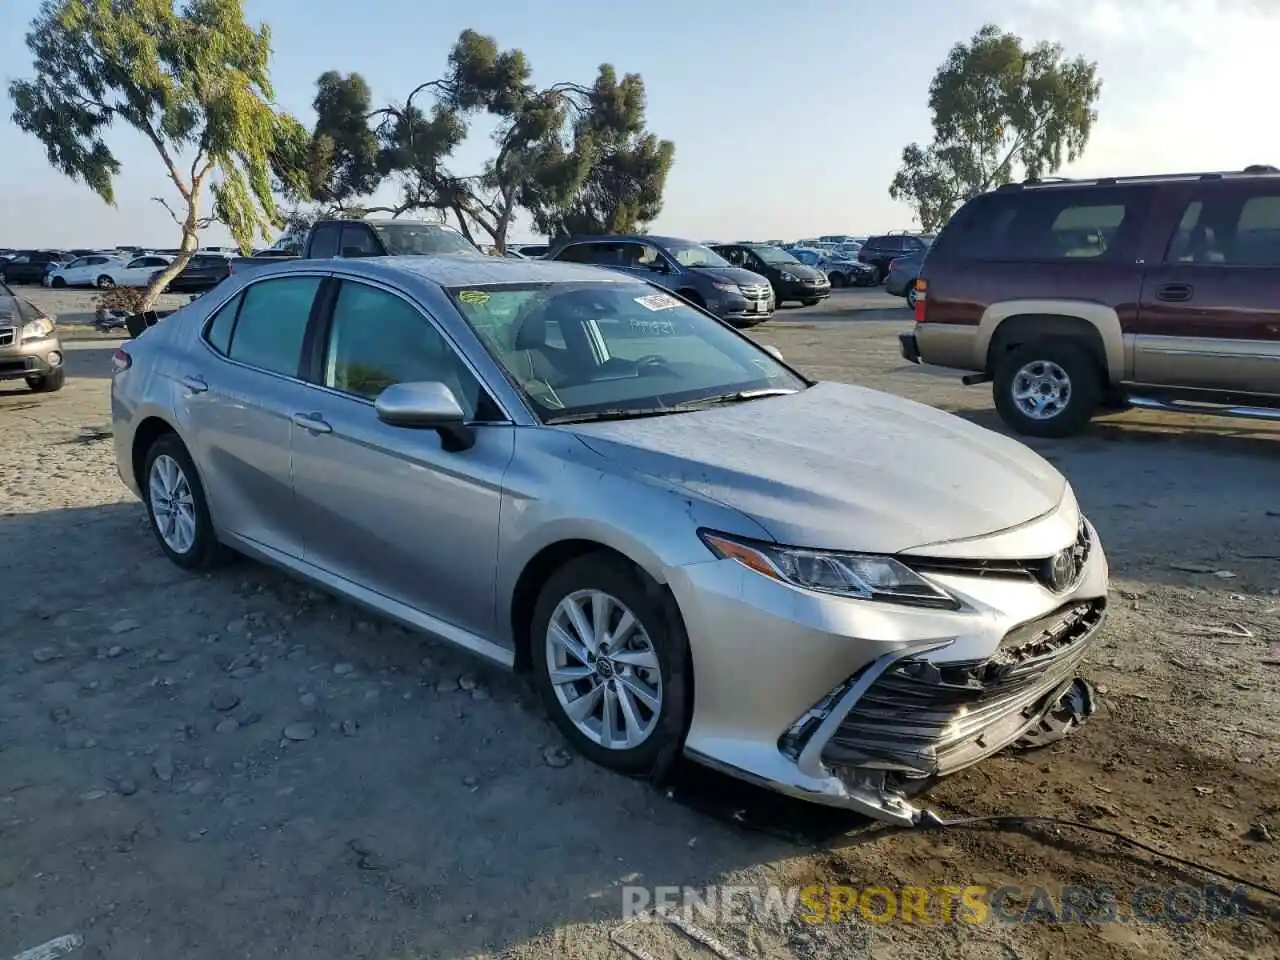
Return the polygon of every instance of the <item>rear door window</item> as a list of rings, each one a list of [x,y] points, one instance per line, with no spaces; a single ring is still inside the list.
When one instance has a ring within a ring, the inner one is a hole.
[[[313,303],[321,281],[320,277],[285,277],[256,282],[245,290],[231,338],[228,354],[232,359],[268,371],[293,377],[299,376],[302,347]]]
[[[1165,259],[1166,263],[1267,267],[1280,267],[1280,185],[1266,184],[1242,189],[1207,191],[1187,204],[1176,231],[1170,241]]]

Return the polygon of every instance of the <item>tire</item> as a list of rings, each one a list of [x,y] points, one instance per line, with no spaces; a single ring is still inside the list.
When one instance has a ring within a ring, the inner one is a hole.
[[[1102,398],[1104,373],[1099,364],[1084,346],[1069,339],[1049,338],[1019,345],[996,362],[993,383],[993,399],[1002,419],[1010,428],[1023,435],[1047,438],[1060,438],[1076,434],[1085,427],[1097,409]],[[1017,389],[1034,389],[1036,376],[1043,376],[1047,386],[1058,394],[1057,411],[1040,417],[1032,416],[1014,396]],[[1055,371],[1066,376],[1065,394]]]
[[[65,278],[59,276],[51,279],[50,284],[52,288],[61,289],[67,287],[67,283]]]
[[[576,750],[593,762],[624,775],[660,779],[680,753],[691,712],[691,658],[684,626],[672,600],[645,573],[614,554],[591,553],[570,561],[549,576],[538,597],[531,626],[531,659],[537,688],[553,721]],[[632,663],[594,657],[579,643],[583,664],[548,635],[554,617],[563,632],[576,639],[577,634],[563,604],[578,601],[584,624],[589,621],[592,593],[604,594],[618,605],[608,612],[610,630],[616,627],[624,607],[637,623],[624,640],[628,649],[614,648],[611,653],[629,653]],[[626,727],[617,691],[622,690],[636,720],[637,743],[630,747],[618,742],[605,745],[604,707],[611,703],[616,727]],[[559,665],[594,671],[572,682],[552,683],[552,659]],[[561,697],[572,703],[580,697],[595,697],[581,726],[569,714]],[[637,688],[649,696],[649,705],[632,691]],[[654,668],[636,666],[642,658],[654,664]],[[657,710],[651,709],[656,689]]]
[[[205,494],[193,461],[182,442],[175,434],[167,433],[158,437],[145,454],[143,473],[138,479],[152,530],[161,548],[171,561],[181,568],[192,571],[210,569],[225,559],[225,551],[218,542],[209,511]],[[152,500],[158,490],[153,490],[153,473],[164,468],[156,466],[163,458],[176,466],[185,482],[194,526],[190,546],[180,550],[166,540],[162,527],[162,521],[157,516],[159,505]]]
[[[26,382],[31,391],[37,393],[45,393],[56,392],[62,389],[65,383],[65,368],[60,368],[47,375],[26,378]]]
[[[840,289],[849,284],[844,274],[837,272],[833,272],[827,276],[832,289]]]
[[[110,276],[103,275],[96,278],[95,285],[100,289],[110,289],[115,287],[116,285],[114,281]]]
[[[881,284],[884,280],[886,275],[880,266],[873,266],[873,270],[870,278],[868,282],[868,286],[875,286]]]
[[[905,297],[908,307],[914,310],[917,304],[918,297],[916,289],[913,281],[906,291]]]
[[[813,306],[819,303],[819,299],[807,299],[802,301],[802,305],[807,307]]]

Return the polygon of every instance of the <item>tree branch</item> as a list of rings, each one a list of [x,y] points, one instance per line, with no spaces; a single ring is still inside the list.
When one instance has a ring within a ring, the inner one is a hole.
[[[191,191],[189,185],[183,181],[174,161],[163,141],[148,122],[138,122],[137,127],[153,144],[161,156],[175,185],[184,199],[190,201]]]

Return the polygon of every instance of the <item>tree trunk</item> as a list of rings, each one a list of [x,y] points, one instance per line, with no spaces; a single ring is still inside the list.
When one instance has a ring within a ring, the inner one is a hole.
[[[156,301],[168,285],[185,267],[198,248],[199,183],[195,190],[191,191],[187,206],[187,216],[182,225],[182,236],[179,253],[168,266],[159,273],[148,286],[137,312],[152,310]]]

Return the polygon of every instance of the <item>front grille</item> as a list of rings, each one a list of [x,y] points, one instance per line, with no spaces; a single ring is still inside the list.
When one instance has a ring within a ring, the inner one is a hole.
[[[936,664],[925,658],[906,658],[887,670],[863,693],[821,752],[824,762],[836,766],[899,771],[913,777],[949,774],[1005,747],[1018,738],[1067,687],[1106,615],[1104,598],[1067,604],[1047,615],[1013,628],[1002,640],[998,652],[987,660]]]
[[[931,573],[997,579],[1019,579],[1038,583],[1057,592],[1063,592],[1076,584],[1091,553],[1092,541],[1086,521],[1081,517],[1076,539],[1066,550],[1075,572],[1064,580],[1055,578],[1054,561],[1058,555],[1030,559],[1010,560],[967,559],[902,556],[897,558],[914,571],[925,574]]]
[[[740,286],[741,294],[749,301],[767,301],[770,295],[771,289],[768,284],[749,284]]]
[[[7,346],[13,344],[16,336],[16,328],[12,327],[0,327],[0,346]]]

